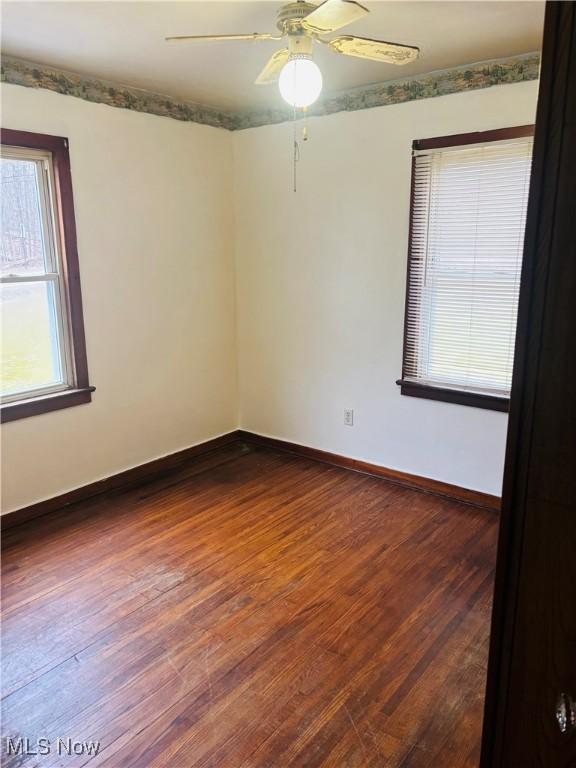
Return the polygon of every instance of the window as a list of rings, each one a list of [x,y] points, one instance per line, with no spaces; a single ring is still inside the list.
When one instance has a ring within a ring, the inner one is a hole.
[[[398,381],[403,394],[501,410],[508,410],[513,361],[519,289],[531,165],[533,126],[514,128],[414,142],[404,350],[402,379]]]
[[[1,204],[0,290],[2,330],[1,361],[1,404],[2,422],[90,401],[93,389],[88,383],[71,181],[67,139],[3,129],[0,164]]]

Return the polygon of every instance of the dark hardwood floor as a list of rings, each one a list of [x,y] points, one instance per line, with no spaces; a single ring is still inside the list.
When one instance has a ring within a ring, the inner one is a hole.
[[[7,531],[3,538],[3,765],[126,768],[253,768],[382,766],[388,768],[478,768],[497,520],[494,513],[405,489],[378,479],[266,449],[233,445],[200,458],[186,470],[135,490],[96,498]],[[49,755],[7,755],[7,737],[28,739],[31,748],[40,737],[50,740]],[[68,740],[101,742],[98,754],[67,755]]]

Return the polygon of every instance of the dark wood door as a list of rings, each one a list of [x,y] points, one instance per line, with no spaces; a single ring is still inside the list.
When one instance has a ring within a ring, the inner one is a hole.
[[[576,768],[576,11],[574,2],[554,2],[547,5],[540,90],[535,136],[534,161],[528,216],[508,442],[491,643],[482,758],[482,768]]]

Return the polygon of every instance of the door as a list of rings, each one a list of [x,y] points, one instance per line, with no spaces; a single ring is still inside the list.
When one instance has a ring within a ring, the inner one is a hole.
[[[576,768],[576,11],[574,2],[552,2],[547,5],[543,54],[521,292],[498,556],[481,768]]]

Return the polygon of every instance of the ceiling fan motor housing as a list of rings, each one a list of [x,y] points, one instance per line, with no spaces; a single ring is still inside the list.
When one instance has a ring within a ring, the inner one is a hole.
[[[304,18],[319,6],[309,3],[304,0],[299,0],[296,2],[289,3],[280,8],[277,15],[277,27],[283,34],[290,35],[305,35],[309,34],[304,31],[301,23]]]

